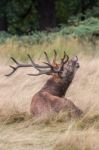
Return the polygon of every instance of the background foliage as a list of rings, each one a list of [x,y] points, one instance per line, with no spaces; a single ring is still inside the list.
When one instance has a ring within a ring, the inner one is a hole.
[[[47,1],[37,0],[17,0],[2,0],[0,3],[0,30],[2,31],[6,31],[13,34],[17,34],[16,33],[20,35],[23,34],[28,34],[32,32],[30,31],[41,30],[45,30],[50,31],[50,28],[55,27],[61,27],[59,26],[63,24],[70,25],[78,25],[78,22],[86,19],[91,17],[95,17],[99,18],[99,4],[98,0],[85,0],[87,1],[81,0],[56,0],[53,2],[54,1],[45,0]],[[43,22],[44,25],[45,23],[45,26],[41,27]],[[51,22],[50,18],[51,16],[52,20]],[[50,9],[48,9],[48,4],[49,6]],[[44,21],[41,23],[42,19]],[[40,7],[41,5],[41,9]]]

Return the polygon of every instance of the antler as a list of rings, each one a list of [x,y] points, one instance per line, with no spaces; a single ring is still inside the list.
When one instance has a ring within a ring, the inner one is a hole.
[[[45,66],[39,65],[35,63],[34,62],[31,58],[29,54],[26,56],[28,56],[32,63],[33,64],[22,64],[18,62],[15,58],[11,57],[12,61],[16,64],[15,68],[14,66],[10,66],[11,69],[12,67],[12,71],[8,74],[4,76],[10,76],[14,73],[15,73],[18,68],[27,67],[33,67],[37,69],[38,68],[49,68],[49,66]]]
[[[39,65],[34,62],[29,54],[27,55],[30,60],[31,64],[22,64],[18,62],[15,58],[11,57],[12,61],[17,65],[15,66],[10,66],[12,69],[12,71],[8,74],[5,76],[10,76],[14,73],[15,73],[18,68],[27,67],[32,67],[36,69],[37,71],[38,69],[38,73],[36,74],[27,74],[32,76],[36,76],[40,75],[45,74],[49,75],[53,73],[60,73],[63,69],[63,65],[67,62],[69,58],[66,54],[64,51],[64,55],[62,59],[61,58],[61,63],[59,66],[56,62],[56,58],[57,54],[55,50],[54,51],[54,61],[53,59],[54,65],[52,64],[51,63],[46,52],[44,52],[47,62],[42,62],[45,64],[46,64],[46,66],[44,65]],[[67,56],[67,58],[65,57]]]

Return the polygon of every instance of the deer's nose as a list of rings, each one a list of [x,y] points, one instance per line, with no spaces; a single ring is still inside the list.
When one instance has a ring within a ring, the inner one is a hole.
[[[76,65],[76,68],[79,68],[80,66],[78,62]]]

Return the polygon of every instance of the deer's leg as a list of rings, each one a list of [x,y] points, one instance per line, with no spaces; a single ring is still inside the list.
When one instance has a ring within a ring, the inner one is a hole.
[[[69,116],[74,118],[75,117],[80,117],[83,113],[83,111],[74,104],[71,100],[64,98],[65,102],[64,101],[65,104],[63,109],[68,111]]]
[[[77,117],[81,116],[82,112],[83,114],[82,110],[79,109],[72,101],[68,99],[55,96],[52,95],[48,93],[45,93],[46,98],[50,100],[52,110],[56,112],[63,111],[65,111],[65,109],[68,113],[70,117]]]

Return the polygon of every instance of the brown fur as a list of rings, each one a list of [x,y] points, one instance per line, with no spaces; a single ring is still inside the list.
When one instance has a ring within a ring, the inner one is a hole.
[[[82,113],[82,112],[78,107],[73,104],[73,102],[63,97],[64,98],[56,96],[55,96],[47,92],[38,92],[38,93],[34,95],[31,103],[31,107],[30,110],[33,115],[38,116],[39,116],[51,113],[51,114],[55,112],[58,112],[67,110],[69,115],[69,116],[74,117],[79,117]]]

